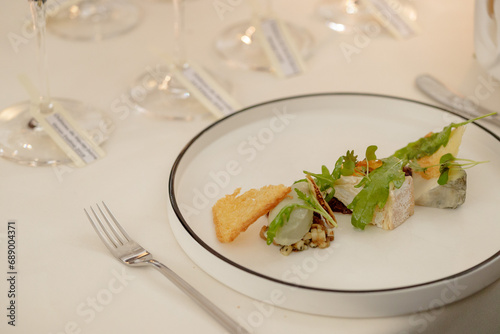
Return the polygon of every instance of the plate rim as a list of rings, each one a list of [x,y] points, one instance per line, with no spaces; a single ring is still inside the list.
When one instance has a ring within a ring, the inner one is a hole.
[[[313,291],[334,293],[357,294],[364,294],[383,293],[414,289],[432,285],[460,278],[487,266],[500,258],[500,248],[497,252],[481,262],[469,268],[455,274],[433,280],[420,283],[390,288],[374,289],[336,289],[310,286],[289,282],[260,273],[239,264],[227,258],[212,248],[197,235],[191,228],[184,218],[177,203],[175,192],[173,191],[175,183],[174,181],[180,162],[190,147],[204,134],[228,119],[239,115],[250,110],[266,105],[280,102],[314,97],[337,96],[359,96],[381,98],[385,99],[403,101],[420,105],[440,110],[454,115],[467,120],[467,118],[462,116],[451,110],[428,103],[407,98],[384,94],[353,92],[324,92],[290,96],[266,101],[245,107],[210,124],[193,137],[182,149],[173,163],[170,173],[168,183],[168,189],[169,201],[173,212],[182,226],[191,237],[202,247],[214,256],[225,263],[254,276],[276,283],[285,285],[290,287]],[[487,128],[476,122],[472,122],[499,142],[500,142],[500,137]],[[500,278],[498,277],[491,282]]]

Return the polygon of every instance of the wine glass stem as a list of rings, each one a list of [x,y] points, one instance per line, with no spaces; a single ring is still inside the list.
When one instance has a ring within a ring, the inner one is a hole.
[[[185,64],[186,60],[185,35],[185,5],[184,0],[173,0],[174,16],[174,48],[173,52],[174,64],[179,67],[181,67]]]
[[[48,65],[46,47],[46,8],[45,4],[46,0],[29,0],[34,29],[37,37],[38,57],[38,63],[40,83],[40,88],[39,105],[41,113],[47,113],[51,111],[53,107],[51,102],[50,95]]]

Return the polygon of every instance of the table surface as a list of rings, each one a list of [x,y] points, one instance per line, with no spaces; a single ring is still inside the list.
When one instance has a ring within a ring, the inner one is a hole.
[[[2,313],[0,328],[1,333],[192,333],[202,328],[204,333],[221,333],[221,327],[167,280],[155,271],[125,267],[111,257],[90,226],[81,209],[103,199],[112,207],[132,235],[172,269],[231,316],[247,326],[255,333],[301,333],[312,330],[317,333],[498,333],[500,329],[500,281],[465,299],[437,310],[388,318],[356,319],[316,316],[263,305],[223,285],[196,266],[179,246],[170,229],[166,211],[168,174],[177,154],[191,138],[212,122],[212,118],[191,122],[174,122],[150,118],[133,112],[123,115],[113,115],[112,107],[139,74],[147,68],[163,62],[163,54],[172,49],[172,3],[168,1],[141,1],[142,21],[137,28],[124,35],[99,42],[68,41],[48,33],[50,79],[52,95],[86,101],[109,112],[115,120],[116,128],[104,147],[108,155],[103,160],[81,169],[66,167],[25,167],[0,159],[0,257],[5,277],[7,273],[7,221],[16,220],[18,244],[17,314],[15,327],[8,325],[6,315],[8,283],[4,277],[0,281]],[[316,2],[276,0],[274,6],[281,17],[308,28],[315,38],[314,52],[303,75],[288,79],[281,79],[269,73],[231,68],[218,57],[213,46],[214,40],[226,27],[250,18],[251,10],[245,2],[197,0],[186,3],[186,42],[188,55],[230,83],[233,96],[245,107],[283,97],[322,92],[356,92],[385,94],[435,104],[416,89],[414,81],[418,74],[431,73],[465,95],[473,95],[488,77],[476,62],[473,47],[473,0],[410,1],[417,11],[422,30],[418,36],[405,41],[397,40],[384,31],[368,38],[361,34],[341,35],[328,30],[315,11]],[[26,1],[8,1],[0,13],[0,56],[1,80],[0,106],[5,107],[27,99],[27,94],[18,80],[19,74],[25,74],[37,83],[36,42],[23,28],[29,13]],[[481,105],[494,110],[500,105],[499,82],[491,82],[486,94],[481,95]],[[220,2],[230,4],[230,10],[219,16],[213,6]],[[348,44],[357,49],[348,57],[340,46]],[[500,136],[500,127],[488,126],[494,132]]]

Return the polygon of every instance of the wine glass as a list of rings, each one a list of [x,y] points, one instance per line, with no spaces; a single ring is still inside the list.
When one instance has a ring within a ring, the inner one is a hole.
[[[125,0],[82,0],[60,8],[52,15],[47,20],[47,29],[54,34],[67,39],[87,41],[88,40],[101,40],[123,34],[134,28],[140,20],[141,16],[139,8],[135,5]]]
[[[328,27],[333,30],[340,33],[352,33],[357,30],[361,32],[365,30],[369,24],[372,24],[375,20],[366,7],[362,5],[360,1],[356,0],[321,0],[317,7],[318,14],[325,20]]]
[[[22,102],[8,107],[0,111],[0,156],[23,165],[36,166],[63,164],[68,164],[72,162],[64,152],[56,144],[32,116],[32,112],[48,115],[54,111],[54,104],[58,104],[74,119],[81,129],[85,130],[98,145],[107,139],[112,127],[111,119],[90,105],[81,102],[68,99],[51,98],[49,92],[47,58],[45,38],[45,25],[46,11],[45,0],[29,0],[34,29],[37,37],[41,92],[38,98],[33,97],[31,101]]]
[[[174,33],[174,38],[173,57],[154,67],[148,67],[145,72],[138,77],[129,91],[130,99],[136,110],[147,115],[161,118],[169,120],[188,121],[205,118],[210,115],[205,108],[180,81],[176,74],[190,66],[187,62],[185,43],[185,4],[184,0],[172,0],[174,21],[173,23]],[[228,83],[221,80],[215,76],[212,76],[223,88],[228,89]]]
[[[317,6],[317,11],[319,15],[326,23],[329,28],[335,32],[348,34],[357,33],[373,33],[373,31],[379,31],[379,25],[376,21],[373,15],[362,1],[358,0],[321,0]],[[417,15],[414,7],[409,4],[408,1],[402,0],[393,1],[389,0],[387,4],[391,9],[397,11],[399,15],[407,17],[410,20],[415,21]]]
[[[269,72],[273,70],[268,58],[262,46],[255,37],[256,28],[252,21],[250,20],[235,24],[227,28],[215,39],[215,48],[219,56],[228,64],[232,66],[248,70],[261,71]],[[308,30],[294,23],[284,21],[290,33],[294,45],[304,60],[311,56],[313,45],[313,38]],[[261,18],[273,15],[272,0],[267,0],[264,8],[260,8],[254,0],[251,0],[252,7],[252,14],[255,20]]]

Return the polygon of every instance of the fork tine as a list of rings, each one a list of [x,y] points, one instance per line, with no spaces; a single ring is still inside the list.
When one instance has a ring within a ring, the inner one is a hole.
[[[91,210],[98,221],[100,226],[101,226],[101,231],[97,226],[97,225],[94,220],[91,216],[87,211],[88,210],[84,209],[85,214],[86,214],[89,221],[101,240],[109,250],[114,250],[117,246],[109,236],[105,229],[103,228],[102,224],[96,214],[92,207],[91,206]],[[107,238],[104,236],[104,232],[106,234]]]
[[[97,217],[99,222],[109,238],[114,241],[112,242],[118,247],[126,243],[127,242],[119,233],[114,225],[98,204],[96,204],[97,208],[100,213],[102,220]]]
[[[108,239],[115,248],[120,246],[120,241],[115,238],[114,234],[113,234],[109,232],[109,228],[106,228],[105,223],[104,225],[103,220],[105,221],[107,226],[109,226],[109,222],[107,218],[102,212],[102,211],[97,204],[96,204],[102,216],[100,217],[94,209],[95,208],[91,207],[91,210],[99,225],[102,231],[104,232]]]
[[[122,227],[117,220],[111,211],[105,203],[104,200],[102,203],[107,212],[114,222],[115,223],[113,227],[116,233],[117,232],[115,227],[117,227],[127,242],[131,241],[132,240],[127,233]]]

